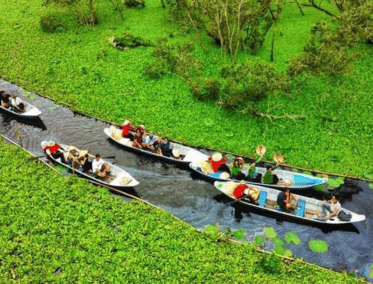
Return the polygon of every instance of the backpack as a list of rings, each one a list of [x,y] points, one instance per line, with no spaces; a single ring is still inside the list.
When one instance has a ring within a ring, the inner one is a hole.
[[[351,214],[341,210],[338,214],[337,217],[340,219],[338,220],[345,221],[350,221],[352,216]]]

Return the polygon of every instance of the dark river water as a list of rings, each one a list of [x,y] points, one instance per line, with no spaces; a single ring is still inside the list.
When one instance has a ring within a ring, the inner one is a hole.
[[[115,156],[114,162],[135,177],[141,183],[131,192],[145,200],[168,211],[199,229],[203,229],[206,225],[218,223],[221,228],[228,227],[233,230],[243,228],[247,233],[247,240],[253,241],[256,236],[264,236],[264,228],[273,227],[282,240],[286,233],[291,231],[296,233],[302,241],[300,245],[286,244],[286,248],[290,249],[296,257],[301,257],[307,261],[337,270],[356,271],[358,276],[365,276],[369,282],[373,282],[369,275],[373,262],[373,205],[373,191],[366,182],[348,179],[342,187],[336,190],[339,196],[342,206],[355,212],[366,215],[367,219],[363,222],[352,225],[336,227],[332,226],[305,224],[291,220],[285,220],[281,217],[235,203],[231,204],[230,199],[224,196],[208,182],[200,179],[187,169],[183,169],[171,164],[166,164],[145,156],[141,156],[127,151],[109,141],[103,131],[108,124],[98,120],[79,115],[64,107],[56,104],[52,101],[33,94],[27,93],[18,86],[0,79],[0,89],[19,96],[39,108],[43,112],[39,119],[32,121],[17,118],[2,111],[0,113],[0,133],[14,141],[18,141],[15,129],[17,123],[22,140],[23,147],[36,155],[43,155],[40,142],[44,140],[53,140],[87,150],[91,153],[99,153],[103,156]],[[325,253],[314,253],[308,247],[308,242],[313,239],[320,239],[328,242],[329,250]],[[321,197],[311,189],[305,192],[301,191],[296,193]],[[268,241],[265,248],[270,251],[274,246]]]

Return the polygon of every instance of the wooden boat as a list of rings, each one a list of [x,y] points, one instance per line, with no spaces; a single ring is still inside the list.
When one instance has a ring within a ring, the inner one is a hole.
[[[251,202],[249,198],[243,198],[240,200],[236,199],[233,193],[235,187],[240,184],[232,181],[228,182],[223,182],[217,181],[213,184],[216,188],[226,195],[244,204],[264,210],[304,220],[315,223],[319,223],[339,225],[343,224],[352,223],[363,221],[366,219],[365,215],[358,214],[346,209],[342,208],[342,211],[351,215],[350,221],[342,221],[336,216],[335,216],[328,220],[323,220],[318,218],[318,215],[322,212],[321,209],[324,202],[319,200],[294,194],[293,195],[298,198],[295,209],[289,212],[284,212],[276,208],[277,202],[277,196],[282,192],[272,188],[268,188],[261,186],[248,185],[257,188],[259,191],[259,197],[256,203]]]
[[[204,154],[197,150],[193,148],[185,146],[181,144],[170,142],[171,146],[171,149],[175,149],[179,151],[181,159],[177,159],[173,157],[170,157],[159,155],[150,151],[132,147],[131,142],[129,138],[123,138],[121,135],[121,129],[110,127],[112,128],[105,128],[104,133],[111,139],[120,145],[129,150],[131,150],[148,155],[170,162],[187,165],[192,162],[199,162],[207,159],[208,155]]]
[[[17,116],[25,118],[35,118],[40,116],[41,112],[41,111],[31,104],[23,100],[22,101],[22,102],[25,106],[25,108],[23,112],[16,112],[9,108],[5,108],[0,105],[0,109],[1,109],[10,113]]]
[[[327,178],[321,178],[313,176],[291,171],[277,169],[273,171],[279,177],[279,182],[276,184],[264,184],[250,181],[246,181],[247,184],[262,185],[267,187],[278,188],[282,188],[287,187],[290,189],[298,190],[312,187],[318,185],[327,183]],[[192,163],[188,166],[196,172],[208,179],[216,181],[230,181],[231,179],[222,177],[222,172],[216,172],[209,174],[205,173],[201,170],[200,163]],[[263,177],[266,172],[266,168],[262,167],[256,167],[257,170]],[[244,167],[242,171],[247,177],[248,174],[248,168]]]
[[[104,161],[110,165],[110,174],[104,178],[100,178],[95,175],[91,170],[87,173],[77,169],[73,169],[71,162],[66,164],[62,162],[60,158],[55,159],[51,156],[48,156],[51,160],[57,163],[62,165],[85,178],[89,179],[101,184],[117,188],[130,188],[135,186],[140,183],[135,179],[128,173],[122,169],[106,161]],[[63,150],[67,152],[69,148],[69,145],[59,144]]]

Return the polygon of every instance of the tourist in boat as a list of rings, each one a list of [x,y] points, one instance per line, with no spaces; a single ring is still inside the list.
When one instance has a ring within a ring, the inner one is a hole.
[[[13,95],[10,100],[11,107],[12,107],[14,111],[19,112],[23,112],[25,108],[25,106],[21,99],[18,97],[14,95]]]
[[[257,160],[250,164],[250,167],[248,171],[248,175],[246,179],[249,181],[259,183],[261,183],[262,179],[262,174],[260,173],[258,173],[258,171],[256,167],[257,163],[259,163],[261,159],[262,158],[258,158]]]
[[[143,135],[140,129],[138,128],[136,131],[136,133],[133,138],[133,145],[131,145],[135,148],[137,148],[142,149],[143,147]]]
[[[263,178],[263,182],[266,184],[277,184],[279,180],[278,176],[273,172],[275,168],[274,168],[271,166],[267,166],[267,170]]]
[[[80,166],[79,170],[86,173],[93,168],[92,167],[92,161],[90,161],[89,156],[87,152],[88,151],[82,150],[84,151],[80,151],[79,155],[79,159],[78,160]]]
[[[216,153],[214,154],[208,158],[208,161],[211,165],[214,172],[219,171],[230,173],[230,169],[228,165],[226,165],[226,163],[228,160],[228,158],[224,158],[223,160],[222,154],[218,153]]]
[[[296,197],[291,193],[289,188],[285,188],[278,194],[277,199],[277,203],[280,208],[281,211],[290,211],[292,207],[293,205],[294,207],[294,202],[298,200],[298,198]]]
[[[12,97],[8,94],[4,92],[1,95],[1,105],[3,108],[7,108],[11,106],[10,97]]]
[[[318,218],[317,219],[326,221],[327,220],[331,219],[332,217],[337,216],[340,211],[342,208],[340,203],[338,200],[338,196],[334,194],[333,194],[331,198],[330,199],[325,201],[327,203],[322,205],[322,211],[320,215],[316,217]]]
[[[131,121],[130,120],[126,120],[123,125],[122,130],[122,137],[126,138],[130,138],[132,141],[133,135],[132,131],[136,131],[136,128],[131,125]]]
[[[233,194],[236,199],[240,200],[244,198],[250,198],[248,199],[255,204],[259,197],[259,190],[255,187],[250,186],[246,184],[244,180],[242,180],[240,184],[234,189]]]
[[[110,172],[110,166],[102,160],[100,155],[96,153],[95,158],[92,163],[92,170],[95,175],[101,178],[103,178],[107,176]]]
[[[44,141],[41,144],[45,154],[48,156],[52,156],[55,160],[56,159],[60,158],[63,163],[66,163],[66,158],[65,160],[64,152],[61,146],[55,142],[51,141],[48,142]]]
[[[138,129],[143,136],[145,135],[145,126],[144,125],[140,125],[136,128],[136,132]]]
[[[146,149],[153,152],[155,151],[155,143],[157,142],[157,138],[158,137],[154,136],[153,132],[149,132],[149,134],[144,138],[143,139],[143,145],[144,149]]]
[[[172,153],[171,150],[171,146],[170,142],[167,137],[165,137],[161,140],[163,141],[159,144],[159,148],[160,150],[162,155],[168,157],[170,157]]]
[[[243,172],[242,174],[242,169],[244,165],[244,161],[242,157],[236,157],[230,170],[232,180],[233,179],[239,180],[243,180],[247,177],[246,176]]]

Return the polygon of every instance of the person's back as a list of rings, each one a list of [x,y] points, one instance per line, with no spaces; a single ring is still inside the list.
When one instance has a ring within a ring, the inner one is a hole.
[[[163,143],[160,143],[159,147],[162,153],[162,155],[169,157],[171,156],[171,151],[170,146],[171,148],[170,142],[167,137],[165,137],[162,142]]]

